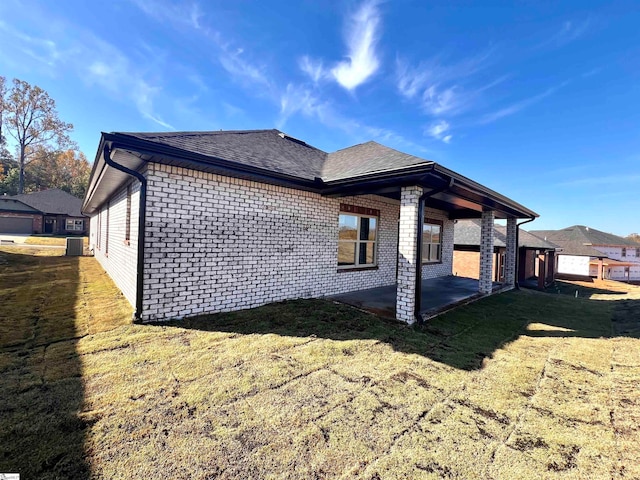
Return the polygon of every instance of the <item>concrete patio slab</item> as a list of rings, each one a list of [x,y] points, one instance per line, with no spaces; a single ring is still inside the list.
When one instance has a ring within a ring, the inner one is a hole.
[[[455,276],[448,276],[422,280],[421,305],[421,315],[429,317],[454,305],[482,296],[478,291],[479,283],[477,279]],[[357,307],[385,317],[395,318],[396,284],[351,292],[329,297],[330,299]],[[494,291],[500,290],[503,285],[499,283],[493,283]]]

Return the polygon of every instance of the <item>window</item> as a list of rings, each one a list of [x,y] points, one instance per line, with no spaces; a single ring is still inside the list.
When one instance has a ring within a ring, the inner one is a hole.
[[[636,257],[640,257],[640,248],[636,248]]]
[[[101,209],[98,213],[97,224],[97,231],[98,229],[97,236],[97,241],[96,245],[98,249],[101,249],[102,228],[102,211]]]
[[[106,222],[105,243],[105,255],[108,256],[109,248],[109,219],[110,207],[110,203],[107,203],[106,216]]]
[[[126,209],[125,232],[125,242],[128,246],[130,240],[131,222],[131,198],[132,190],[131,185],[127,186]]]
[[[441,262],[442,246],[442,223],[441,221],[425,218],[423,226],[422,263],[437,263]]]
[[[83,231],[84,229],[84,220],[79,220],[67,219],[66,221],[66,225],[65,227],[67,231]]]
[[[345,212],[340,213],[339,218],[338,261],[339,268],[356,267],[368,267],[375,266],[377,262],[376,254],[377,232],[378,220],[379,212],[372,209],[367,209],[356,207],[350,207],[354,210],[363,210],[369,213],[377,213],[377,215],[369,215],[357,213]]]
[[[621,255],[622,257],[626,257],[626,248],[623,247],[621,250]]]

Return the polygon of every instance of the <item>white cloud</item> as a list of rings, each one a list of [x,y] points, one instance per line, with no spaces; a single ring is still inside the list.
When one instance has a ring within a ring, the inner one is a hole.
[[[13,27],[0,19],[0,32],[2,32],[12,39],[12,45],[6,46],[15,49],[46,67],[55,67],[56,63],[61,60],[62,54],[54,40],[30,35]]]
[[[299,112],[309,117],[315,116],[322,117],[322,110],[323,106],[311,90],[306,87],[289,83],[280,97],[280,116],[277,122],[277,127],[282,129],[289,117]]]
[[[147,15],[159,21],[168,22],[178,26],[185,26],[199,30],[202,28],[200,20],[204,16],[197,2],[176,2],[168,0],[129,0],[136,6]]]
[[[155,111],[154,102],[162,89],[156,78],[162,78],[158,73],[159,66],[143,63],[130,57],[110,43],[99,38],[94,33],[56,18],[45,18],[34,15],[30,25],[19,30],[0,21],[0,32],[4,35],[3,42],[12,46],[7,53],[27,64],[32,68],[43,68],[53,78],[63,72],[70,72],[89,85],[95,85],[108,95],[118,101],[124,101],[134,105],[142,116],[166,128],[173,128]],[[41,38],[35,36],[30,30],[36,31]],[[25,53],[32,61],[26,61]]]
[[[423,107],[430,113],[434,115],[439,115],[458,110],[460,107],[460,99],[456,92],[460,88],[456,86],[439,91],[435,85],[434,85],[425,90],[422,96]]]
[[[108,79],[109,73],[109,67],[104,63],[100,61],[96,61],[89,66],[89,72],[97,78],[102,77]]]
[[[245,111],[241,108],[234,105],[230,103],[223,101],[222,106],[225,112],[228,117],[235,117],[245,115]]]
[[[97,85],[114,98],[119,100],[126,99],[134,104],[142,116],[167,129],[174,128],[156,112],[154,105],[155,100],[162,90],[161,86],[153,83],[142,74],[138,63],[132,60],[120,50],[111,44],[91,35],[84,35],[83,42],[83,47],[72,60],[72,65],[82,79],[90,85]]]
[[[513,115],[553,94],[560,89],[567,85],[570,82],[566,81],[559,85],[552,87],[537,95],[524,99],[492,113],[484,115],[478,122],[478,124],[488,124],[505,117]]]
[[[307,74],[314,83],[318,83],[320,79],[324,78],[327,74],[323,64],[322,60],[315,60],[304,54],[298,61],[298,65],[303,72]]]
[[[346,29],[346,41],[348,49],[348,59],[337,64],[331,71],[336,81],[347,90],[353,90],[364,82],[376,72],[379,67],[379,62],[375,49],[379,35],[378,28],[381,17],[375,1],[368,0],[352,15]]]
[[[556,186],[563,187],[590,187],[611,185],[630,184],[628,183],[637,184],[640,180],[640,175],[634,174],[630,175],[626,174],[618,174],[605,176],[600,175],[578,179],[570,180],[563,182],[557,183]]]
[[[203,15],[198,4],[194,3],[191,7],[190,12],[190,18],[191,24],[194,28],[199,29],[201,28],[200,21],[200,20],[203,16]]]
[[[489,50],[476,56],[465,59],[457,63],[444,65],[440,57],[435,57],[429,60],[421,62],[415,67],[410,66],[407,61],[399,58],[396,62],[396,84],[399,94],[409,100],[417,100],[420,106],[427,114],[435,116],[447,115],[451,116],[459,114],[472,108],[481,96],[483,92],[505,81],[509,76],[502,76],[497,79],[479,86],[472,84],[472,77],[488,66],[489,59],[493,52]]]
[[[231,51],[228,47],[221,46],[222,50],[219,59],[220,63],[224,69],[238,80],[258,84],[269,87],[270,83],[263,71],[263,69],[246,60],[243,56],[244,51],[241,47]]]
[[[557,47],[561,47],[578,39],[584,35],[587,32],[591,25],[591,20],[588,18],[580,21],[570,20],[564,22],[556,33],[550,36],[542,42],[538,44],[535,48]]]
[[[440,121],[433,123],[425,129],[425,133],[434,138],[442,141],[445,143],[451,143],[452,135],[448,133],[450,129],[450,124],[444,120],[440,120]]]
[[[289,118],[297,113],[301,113],[307,117],[316,119],[323,125],[332,129],[342,131],[357,141],[362,142],[370,140],[374,140],[400,148],[408,149],[413,151],[427,153],[426,149],[421,145],[414,143],[392,130],[365,124],[355,119],[347,117],[335,110],[331,103],[319,99],[315,93],[307,87],[290,83],[280,98],[280,117],[277,123],[277,127],[282,129]]]

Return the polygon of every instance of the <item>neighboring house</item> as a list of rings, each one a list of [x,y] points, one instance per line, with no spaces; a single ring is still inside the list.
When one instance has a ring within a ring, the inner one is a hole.
[[[626,281],[640,281],[640,245],[628,239],[581,225],[577,225],[559,230],[549,230],[531,231],[536,235],[561,247],[562,251],[558,256],[558,274],[575,275]]]
[[[484,294],[492,293],[493,222],[497,218],[508,219],[506,283],[512,286],[515,280],[515,242],[517,218],[535,218],[535,212],[475,182],[437,164],[370,141],[329,154],[276,130],[244,131],[147,133],[103,133],[82,208],[91,218],[90,245],[96,257],[134,307],[137,321],[161,320],[205,313],[238,310],[287,299],[319,297],[396,284],[396,317],[409,324],[421,316],[422,279],[452,275],[454,219],[483,218],[482,269],[477,289]]]
[[[555,278],[555,256],[556,246],[524,230],[520,229],[518,233],[518,245],[517,278],[519,283],[535,280],[535,285],[539,288],[543,288],[553,282]],[[481,222],[475,218],[471,220],[460,220],[455,223],[454,232],[454,243],[453,274],[473,278],[479,278],[479,263],[481,236]],[[506,238],[506,227],[502,225],[494,225],[494,264],[493,280],[501,283],[505,281]]]
[[[0,197],[0,233],[31,234],[47,233],[65,235],[83,235],[87,233],[88,219],[81,212],[82,200],[70,194],[59,189],[50,189],[38,192]]]

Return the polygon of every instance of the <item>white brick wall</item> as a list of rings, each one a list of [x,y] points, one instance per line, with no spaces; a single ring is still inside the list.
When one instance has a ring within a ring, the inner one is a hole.
[[[113,196],[108,204],[104,204],[99,212],[90,217],[90,247],[93,251],[96,258],[123,293],[129,302],[134,306],[136,297],[137,240],[138,234],[139,195],[140,183],[134,180],[131,184],[131,222],[130,241],[128,246],[125,242],[127,195],[127,190],[126,186],[121,189]],[[100,233],[98,231],[98,217],[100,213],[102,216]],[[98,248],[98,237],[101,233],[100,248]],[[107,232],[107,210],[109,221]],[[108,239],[108,255],[107,252],[107,237]]]
[[[493,268],[494,246],[494,233],[495,213],[492,211],[483,211],[481,218],[481,233],[480,256],[480,268],[479,289],[480,293],[488,294],[492,292]]]
[[[517,248],[516,243],[517,227],[517,218],[508,218],[506,226],[506,242],[505,265],[504,283],[510,286],[515,285],[516,267],[516,256]]]
[[[402,187],[401,196],[400,221],[400,235],[398,247],[398,270],[397,285],[396,318],[407,323],[415,322],[414,314],[416,292],[415,290],[417,262],[422,260],[417,258],[417,234],[419,223],[419,199],[423,192],[423,188],[416,186]]]
[[[316,297],[392,284],[396,282],[396,269],[399,202],[376,196],[363,196],[334,199],[312,193],[158,164],[150,164],[148,173],[147,234],[145,249],[145,284],[143,318],[148,321],[182,317],[205,312],[228,311],[253,307],[283,299]],[[381,213],[379,225],[378,269],[347,272],[337,270],[337,248],[339,203],[379,209]],[[443,270],[451,271],[453,227],[444,230],[451,240]]]

